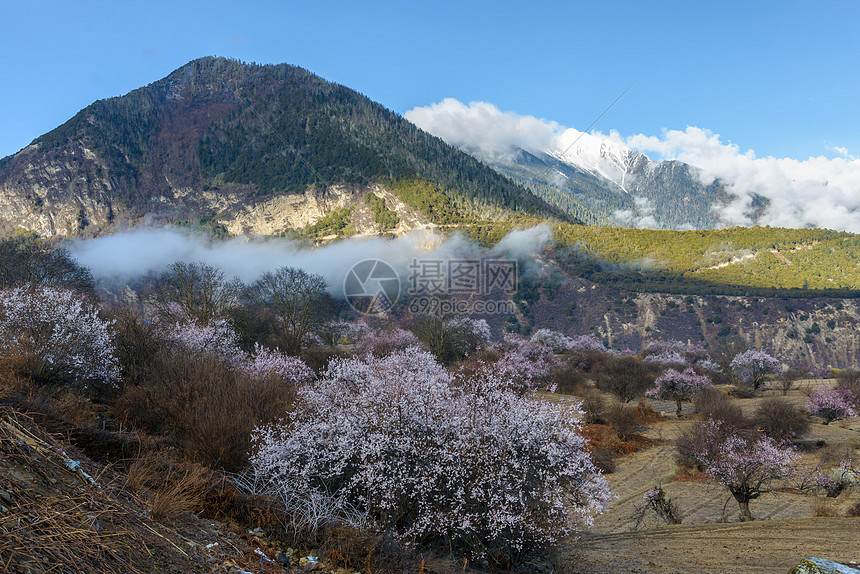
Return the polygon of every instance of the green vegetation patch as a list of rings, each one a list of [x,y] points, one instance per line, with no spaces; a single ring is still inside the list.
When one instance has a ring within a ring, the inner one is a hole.
[[[355,230],[351,225],[351,219],[356,207],[349,207],[347,208],[335,209],[328,213],[314,224],[308,227],[303,234],[306,238],[317,239],[332,235],[336,235],[340,238],[355,235]]]
[[[647,230],[558,224],[553,227],[557,259],[570,271],[594,281],[636,291],[712,294],[857,297],[860,293],[860,237],[849,233],[818,229],[788,229],[764,227],[744,227],[716,230],[680,231]]]
[[[374,215],[374,220],[378,225],[381,231],[391,229],[397,226],[400,220],[395,211],[388,209],[383,198],[381,198],[372,193],[368,193],[366,197],[366,203],[370,205]]]

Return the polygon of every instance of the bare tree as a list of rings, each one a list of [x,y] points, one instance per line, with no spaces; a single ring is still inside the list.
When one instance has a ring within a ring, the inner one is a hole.
[[[798,381],[809,376],[808,371],[796,368],[788,368],[779,375],[779,385],[782,391],[782,395],[785,396],[793,388],[794,388]]]
[[[0,241],[0,288],[24,284],[64,287],[91,294],[94,288],[94,282],[90,271],[75,260],[65,248],[61,247],[55,242],[39,238],[37,234],[17,234]]]
[[[239,278],[227,279],[222,270],[202,262],[192,263],[177,261],[170,265],[162,275],[154,289],[152,300],[160,313],[173,319],[192,320],[204,325],[216,318],[226,316],[239,306],[243,286]]]
[[[267,309],[278,319],[284,350],[288,352],[295,352],[299,350],[305,336],[312,332],[330,315],[332,306],[327,290],[327,283],[321,275],[308,273],[298,268],[285,266],[263,275],[246,291],[253,304]]]

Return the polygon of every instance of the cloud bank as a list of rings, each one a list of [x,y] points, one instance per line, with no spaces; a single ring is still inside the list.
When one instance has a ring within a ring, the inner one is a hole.
[[[446,260],[482,257],[532,259],[539,253],[551,238],[551,231],[548,225],[539,225],[530,229],[513,231],[489,252],[461,236],[453,235],[446,238],[427,232],[417,232],[389,241],[378,238],[359,238],[342,240],[313,249],[297,242],[279,238],[258,239],[236,238],[220,241],[211,241],[205,237],[172,229],[137,229],[127,232],[70,242],[69,251],[82,264],[90,268],[96,280],[123,282],[153,273],[162,273],[173,261],[200,262],[222,269],[229,278],[235,276],[249,284],[266,272],[284,266],[290,266],[321,275],[326,279],[332,296],[342,296],[344,280],[351,267],[364,260],[375,259],[386,262],[396,270],[404,286],[409,274],[409,267],[414,259]]]
[[[593,134],[662,159],[675,159],[699,168],[699,177],[706,186],[718,178],[736,198],[725,206],[714,206],[719,218],[725,226],[758,224],[793,228],[820,227],[860,233],[860,160],[843,147],[829,144],[826,149],[839,157],[813,157],[803,160],[789,158],[759,157],[751,150],[742,150],[735,144],[723,142],[719,134],[697,127],[688,127],[684,130],[665,130],[658,137],[641,134],[623,136],[613,131],[609,135]],[[534,151],[559,150],[559,139],[566,129],[558,123],[512,112],[504,112],[487,102],[472,102],[467,105],[453,99],[446,99],[439,103],[411,110],[405,114],[407,119],[451,144],[492,162],[510,160],[519,148]],[[760,203],[762,197],[766,200],[763,209],[754,214],[754,202]]]

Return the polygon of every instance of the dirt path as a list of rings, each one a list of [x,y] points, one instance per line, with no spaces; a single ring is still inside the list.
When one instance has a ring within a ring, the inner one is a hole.
[[[573,571],[592,574],[637,572],[658,573],[785,573],[803,558],[813,556],[844,562],[853,560],[860,561],[860,518],[807,518],[791,520],[773,520],[742,523],[669,526],[634,532],[622,532],[610,534],[585,534],[577,547]]]

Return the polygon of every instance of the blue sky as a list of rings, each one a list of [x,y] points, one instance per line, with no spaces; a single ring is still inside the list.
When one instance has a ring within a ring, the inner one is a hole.
[[[860,156],[860,2],[719,2],[709,6],[695,2],[430,2],[217,2],[25,2],[0,0],[2,89],[0,93],[0,157],[13,153],[96,99],[119,95],[162,77],[193,58],[219,54],[260,63],[292,63],[357,90],[399,113],[446,99],[489,102],[500,108],[583,129],[633,81],[635,86],[595,127],[602,131],[616,130],[623,135],[660,135],[662,129],[683,130],[692,125],[720,134],[721,140],[762,156],[788,157],[833,156],[835,145]]]

